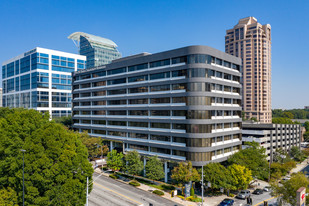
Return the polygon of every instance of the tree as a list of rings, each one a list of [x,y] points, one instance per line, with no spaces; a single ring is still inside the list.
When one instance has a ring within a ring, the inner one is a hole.
[[[282,113],[282,117],[292,119],[294,118],[294,115],[290,112],[286,111]]]
[[[148,160],[145,167],[146,173],[146,177],[153,180],[159,180],[163,178],[164,178],[165,174],[163,169],[163,165],[160,159],[156,156],[150,156]]]
[[[189,161],[188,163],[184,162],[180,162],[179,165],[172,170],[172,174],[171,178],[181,184],[187,183],[193,181],[200,181],[200,175],[196,169],[192,167],[192,163]]]
[[[247,189],[249,184],[252,179],[252,175],[251,170],[243,166],[235,164],[228,166],[227,171],[228,169],[228,172],[231,177],[231,181],[232,189],[237,190],[243,189]]]
[[[298,148],[300,147],[295,146],[294,145],[291,149],[290,153],[291,157],[295,159],[297,161],[301,161],[304,156],[303,152]]]
[[[230,165],[234,164],[238,164],[246,167],[252,171],[252,175],[258,178],[259,179],[264,179],[264,180],[268,178],[269,171],[269,167],[268,163],[266,159],[267,155],[265,155],[265,153],[266,149],[260,146],[259,145],[259,144],[255,142],[250,142],[252,143],[245,143],[250,146],[249,147],[238,152],[232,155],[228,160],[228,164]]]
[[[0,190],[5,190],[12,194],[9,188],[13,189],[17,195],[18,206],[22,204],[22,185],[23,187],[22,169],[23,161],[21,149],[27,150],[24,155],[25,163],[25,205],[84,205],[86,200],[85,190],[87,177],[92,180],[93,169],[87,158],[87,150],[80,140],[80,134],[66,129],[61,125],[49,120],[49,115],[34,110],[18,109],[6,109],[0,109]]]
[[[143,163],[139,154],[136,150],[132,150],[134,151],[129,151],[125,156],[126,165],[126,169],[128,172],[128,173],[133,175],[133,178],[136,175],[140,174],[143,169]]]
[[[113,150],[110,152],[108,152],[107,157],[107,166],[115,172],[116,171],[118,171],[122,169],[124,165],[123,160],[123,155],[120,151],[120,153],[117,153],[117,150]]]
[[[279,118],[274,118],[272,119],[272,123],[277,124],[294,124],[294,123],[291,119],[284,117],[277,117]]]
[[[102,139],[98,137],[91,137],[85,132],[84,131],[81,135],[81,139],[83,144],[87,147],[88,151],[89,157],[92,157],[90,158],[101,156],[103,153],[103,156],[107,154],[109,149],[108,150],[108,146],[106,145],[102,145],[103,143],[102,144]],[[102,146],[102,148],[101,149],[101,144]]]
[[[309,181],[307,177],[302,173],[298,173],[294,175],[293,174],[290,180],[284,181],[280,183],[282,184],[276,183],[272,183],[272,185],[273,195],[277,196],[279,200],[279,202],[284,203],[288,203],[292,205],[296,205],[296,191],[301,187],[305,187],[308,192],[309,186],[308,188],[309,182]]]
[[[69,129],[72,129],[73,121],[72,117],[70,114],[69,116],[65,117],[67,116],[53,118],[53,120],[57,123],[63,124],[65,126]]]
[[[8,205],[13,206],[18,206],[17,194],[16,193],[12,188],[8,187],[7,189],[5,188],[1,189],[0,192],[0,206],[4,206]]]
[[[306,121],[304,124],[304,126],[307,132],[309,131],[309,121]]]
[[[222,165],[219,163],[209,163],[203,167],[204,169],[204,173],[203,171],[204,177],[204,181],[206,182],[210,182],[211,184],[211,188],[214,189],[221,189],[219,188],[231,189],[231,184],[230,186],[231,180],[231,179],[227,169]]]

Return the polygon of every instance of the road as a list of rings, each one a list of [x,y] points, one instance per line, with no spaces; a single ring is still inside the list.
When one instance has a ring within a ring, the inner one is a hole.
[[[263,201],[268,201],[268,203],[272,203],[276,202],[276,198],[271,196],[270,193],[271,192],[264,192],[263,194],[259,195],[251,194],[252,202],[254,203],[251,205],[256,206],[258,206],[263,205]],[[244,205],[247,203],[246,200],[243,200],[235,198],[235,202],[234,204],[235,206]],[[251,192],[252,194],[252,191]]]
[[[93,185],[93,189],[89,197],[89,206],[145,206],[149,206],[151,202],[154,206],[172,206],[176,205],[180,206],[179,204],[158,196],[149,192],[144,191],[136,188],[130,185],[125,184],[104,176],[100,176],[96,173],[94,173],[93,178],[95,180]]]

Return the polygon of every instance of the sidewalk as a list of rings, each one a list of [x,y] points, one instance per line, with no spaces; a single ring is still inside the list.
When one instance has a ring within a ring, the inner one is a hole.
[[[293,173],[297,173],[304,169],[307,165],[308,166],[309,157],[308,157],[301,163],[297,164],[295,168],[294,168],[290,171],[291,175]]]

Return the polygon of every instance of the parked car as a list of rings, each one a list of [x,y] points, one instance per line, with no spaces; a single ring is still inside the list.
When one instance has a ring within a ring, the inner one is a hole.
[[[261,189],[257,188],[259,189],[254,190],[253,194],[254,194],[258,195],[263,194],[263,189]]]
[[[246,190],[244,190],[240,191],[240,192],[236,197],[240,199],[245,199],[250,196],[250,191]]]
[[[271,187],[270,186],[266,186],[262,189],[266,192],[267,192],[271,191]]]
[[[232,206],[234,204],[234,200],[233,199],[229,199],[227,198],[223,200],[218,206]]]

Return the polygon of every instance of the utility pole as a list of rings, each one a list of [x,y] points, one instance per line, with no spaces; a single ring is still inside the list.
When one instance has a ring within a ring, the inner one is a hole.
[[[202,183],[201,187],[202,191],[202,206],[203,206],[203,194],[204,192],[203,187],[204,189],[203,182],[203,164],[202,166]]]
[[[87,177],[87,184],[86,197],[86,206],[88,206],[88,175]]]
[[[23,206],[24,206],[24,195],[25,197],[24,192],[24,153],[27,151],[23,149],[19,150],[23,153]]]

